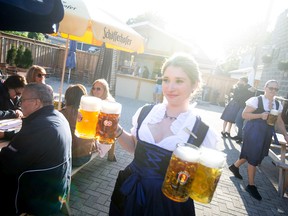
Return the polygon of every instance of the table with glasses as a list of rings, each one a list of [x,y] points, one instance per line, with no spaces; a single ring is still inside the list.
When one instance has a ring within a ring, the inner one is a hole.
[[[19,131],[22,125],[22,121],[21,119],[17,119],[13,118],[15,119],[8,119],[0,120],[0,131]],[[8,145],[9,143],[9,141],[2,139],[0,139],[0,150],[4,147]]]

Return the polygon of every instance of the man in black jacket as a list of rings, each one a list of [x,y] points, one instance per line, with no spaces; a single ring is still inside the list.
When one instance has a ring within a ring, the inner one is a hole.
[[[231,139],[236,140],[237,143],[242,143],[242,131],[244,120],[242,117],[242,113],[246,105],[246,103],[245,102],[251,97],[255,95],[255,93],[253,90],[254,88],[249,85],[248,82],[248,78],[246,77],[241,77],[238,84],[238,92],[237,97],[234,98],[239,105],[240,105],[240,109],[237,114],[235,121],[236,125],[238,129],[237,134],[235,137],[231,137]]]
[[[21,106],[24,116],[21,130],[15,135],[7,147],[2,148],[0,155],[0,209],[2,215],[19,215],[24,212],[33,215],[50,215],[59,212],[61,208],[63,199],[65,198],[69,190],[71,174],[71,142],[72,142],[69,124],[66,119],[61,113],[54,109],[53,102],[53,94],[50,88],[43,84],[32,83],[25,86],[21,98]]]

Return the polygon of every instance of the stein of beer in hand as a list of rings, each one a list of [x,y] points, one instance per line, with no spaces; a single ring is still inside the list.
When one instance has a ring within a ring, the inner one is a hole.
[[[100,113],[98,117],[98,122],[96,132],[96,139],[102,144],[112,144],[115,142],[115,138],[116,134],[115,133],[117,129],[117,128],[122,107],[123,106],[119,103],[115,102],[103,101],[102,103],[102,107]]]
[[[78,117],[76,123],[75,135],[80,138],[87,139],[93,139],[95,138],[96,128],[98,120],[99,110],[100,112],[102,100],[96,97],[92,96],[87,96],[85,95],[81,97],[81,99],[80,104],[78,112]]]
[[[271,126],[274,126],[277,120],[279,112],[278,114],[278,110],[272,109],[268,115],[267,120],[267,124]]]
[[[197,168],[200,155],[199,149],[191,144],[185,143],[180,143],[175,150],[172,155],[169,165],[167,169],[165,178],[162,187],[162,192],[169,198],[174,201],[179,202],[183,202],[187,201],[189,197],[191,192],[192,184]]]
[[[219,180],[226,160],[226,154],[219,151],[203,147],[201,147],[200,150],[201,154],[200,155],[199,164],[194,180],[192,184],[192,188],[190,197],[194,200],[203,203],[210,203]]]

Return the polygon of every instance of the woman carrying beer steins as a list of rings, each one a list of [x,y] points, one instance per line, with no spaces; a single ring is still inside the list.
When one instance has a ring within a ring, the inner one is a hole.
[[[198,138],[198,126],[202,124],[201,118],[195,113],[196,111],[190,103],[191,95],[196,93],[201,84],[201,75],[199,71],[198,66],[193,57],[185,54],[175,54],[164,63],[161,71],[163,80],[162,85],[164,98],[164,102],[152,106],[146,106],[139,108],[132,118],[132,127],[131,132],[124,131],[122,127],[118,124],[117,135],[119,144],[126,150],[134,154],[134,160],[125,169],[120,171],[114,189],[111,200],[109,215],[195,215],[194,202],[190,197],[186,202],[175,202],[164,195],[161,190],[165,175],[172,153],[176,148],[178,143],[191,143]],[[208,148],[217,149],[220,138],[214,130],[209,127],[200,144]],[[189,178],[189,174],[185,177]]]

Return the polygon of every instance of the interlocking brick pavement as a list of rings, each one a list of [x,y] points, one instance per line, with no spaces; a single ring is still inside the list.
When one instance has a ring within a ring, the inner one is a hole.
[[[270,179],[275,179],[275,174],[277,177],[277,170],[273,166],[269,157],[265,158],[260,168],[257,169],[256,178],[255,180],[260,193],[263,198],[261,202],[254,199],[244,190],[247,183],[247,175],[246,171],[247,165],[243,165],[239,170],[243,176],[244,180],[237,180],[228,169],[228,164],[232,163],[238,158],[241,146],[234,141],[227,139],[223,139],[222,145],[222,149],[227,155],[227,165],[224,169],[211,203],[209,204],[202,204],[195,202],[196,213],[198,216],[233,215],[237,216],[248,215],[258,216],[284,215],[288,215],[288,199],[279,197],[276,189]],[[102,158],[97,158],[73,177],[72,182],[70,205],[73,215],[108,215],[109,209],[110,198],[115,182],[119,170],[127,166],[132,161],[133,156],[122,149],[117,144],[116,151],[117,162],[109,162],[106,157]],[[214,128],[220,133],[222,126],[222,122],[219,118],[224,108],[207,104],[205,105],[197,105],[196,109],[201,115],[204,121]],[[131,127],[131,117],[139,107],[145,104],[145,102],[137,101],[121,97],[116,97],[117,101],[123,105],[123,110],[120,122],[123,127],[128,131]]]

